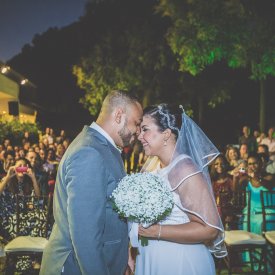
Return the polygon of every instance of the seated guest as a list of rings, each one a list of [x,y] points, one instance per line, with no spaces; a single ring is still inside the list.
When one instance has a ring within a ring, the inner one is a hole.
[[[274,137],[275,127],[271,127],[268,129],[268,133],[267,137],[264,138],[261,142],[261,144],[264,144],[268,146],[269,154],[271,160],[275,160],[275,139]]]
[[[266,172],[270,174],[275,175],[275,160],[272,161],[271,159],[270,162],[269,161],[266,165]]]
[[[226,153],[225,155],[227,160],[229,164],[229,170],[228,172],[232,175],[234,175],[230,172],[232,171],[238,166],[238,162],[240,158],[239,154],[239,150],[235,147],[233,145],[229,145],[228,147],[227,145]]]
[[[243,187],[244,183],[246,187],[247,177],[248,179],[247,168],[247,160],[242,160],[241,158],[238,162],[238,164],[231,172],[233,176],[233,181],[234,191],[237,192],[240,190],[244,190],[243,189],[242,185]]]
[[[23,136],[21,145],[24,146],[25,143],[27,143],[31,144],[31,140],[30,135],[28,131],[25,131],[24,134],[24,136]]]
[[[269,173],[274,175],[275,173],[275,161],[270,159],[269,155],[268,146],[264,144],[259,144],[258,147],[257,153],[259,154],[261,158],[263,163],[263,167],[267,173]]]
[[[65,130],[62,129],[60,132],[60,135],[56,137],[56,140],[57,144],[62,144],[63,142],[66,138],[66,134]]]
[[[23,210],[27,212],[27,210],[24,196],[34,194],[39,197],[40,193],[39,187],[34,173],[31,167],[30,162],[26,159],[18,159],[15,163],[15,165],[10,167],[7,173],[0,183],[0,233],[7,241],[13,238],[17,235],[16,226],[16,202],[15,195],[19,194],[23,196],[19,198],[20,200],[20,206]],[[20,234],[29,234],[33,228],[30,224],[30,218],[27,214],[20,216],[20,223],[22,224],[20,227]]]
[[[220,215],[223,223],[225,225],[226,220],[230,219],[232,206],[231,202],[233,197],[233,178],[228,172],[229,166],[227,160],[222,154],[217,157],[213,163],[210,168],[210,175],[213,188],[214,194],[218,209]]]
[[[59,144],[57,145],[56,154],[56,161],[59,162],[61,161],[61,159],[63,156],[65,152],[65,148],[63,144]]]
[[[40,157],[37,153],[33,151],[29,151],[26,156],[26,157],[30,162],[32,168],[35,174],[35,176],[37,180],[41,194],[41,195],[47,196],[49,191],[48,180],[48,175],[44,170],[42,165],[42,161]]]
[[[65,138],[65,139],[62,144],[64,145],[65,149],[66,150],[70,144],[70,139],[69,138]]]
[[[14,165],[15,161],[15,156],[14,151],[5,151],[4,154],[4,158],[1,169],[0,175],[0,179],[4,177],[7,173],[10,167]]]
[[[40,190],[33,170],[30,163],[27,159],[23,158],[19,158],[21,159],[16,160],[15,165],[10,167],[8,170],[7,174],[2,180],[0,184],[0,194],[4,192],[9,192],[13,194],[31,195],[33,191],[36,196],[40,196]],[[25,168],[25,170],[22,169]],[[22,168],[21,170],[19,169]]]
[[[42,162],[42,166],[46,161],[47,153],[46,149],[40,149],[39,151],[39,155]]]
[[[245,160],[247,160],[249,152],[248,149],[248,145],[244,143],[245,144],[241,144],[239,150],[240,159]]]
[[[239,137],[239,143],[240,149],[242,144],[246,144],[247,145],[247,149],[248,153],[252,153],[256,152],[257,146],[257,141],[253,134],[252,136],[251,133],[251,132],[249,127],[245,125],[242,130],[243,135]]]
[[[43,164],[43,168],[45,172],[49,173],[53,171],[57,168],[58,162],[56,159],[56,154],[53,148],[49,148],[46,153],[46,159],[44,163]]]
[[[26,152],[24,149],[25,148],[20,147],[17,153],[16,154],[15,159],[17,160],[23,158],[25,158]]]
[[[245,190],[250,191],[251,195],[251,214],[250,219],[251,231],[258,234],[262,234],[262,214],[261,205],[260,192],[261,190],[265,191],[274,189],[274,179],[273,175],[267,173],[262,167],[262,163],[261,159],[258,154],[253,154],[248,157],[248,167],[247,172],[248,176],[245,181],[243,181],[240,185],[238,189],[241,190]],[[247,214],[247,208],[245,208],[243,213]],[[244,222],[244,229],[247,229],[247,226]]]

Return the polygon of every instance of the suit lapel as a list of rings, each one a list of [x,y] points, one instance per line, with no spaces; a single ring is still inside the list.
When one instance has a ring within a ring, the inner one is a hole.
[[[116,171],[113,172],[118,176],[118,179],[120,179],[126,175],[123,162],[120,151],[116,148],[100,133],[94,129],[88,126],[85,126],[89,129],[86,129],[88,134],[97,138],[99,142],[103,144],[107,147],[110,152],[110,159],[111,165],[115,168],[113,169],[117,170],[118,167],[120,172]]]
[[[112,151],[113,156],[115,157],[116,161],[119,164],[120,168],[121,172],[122,170],[123,175],[125,175],[125,171],[123,162],[120,151],[110,144],[110,146],[109,146],[111,151]]]

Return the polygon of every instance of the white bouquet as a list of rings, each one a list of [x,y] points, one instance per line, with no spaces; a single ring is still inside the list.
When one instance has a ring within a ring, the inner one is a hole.
[[[114,209],[118,212],[120,216],[126,218],[130,221],[142,224],[143,227],[147,227],[161,220],[170,213],[173,207],[173,196],[167,185],[162,178],[157,175],[150,173],[135,173],[126,176],[118,183],[118,187],[113,192],[111,198],[114,204]]]

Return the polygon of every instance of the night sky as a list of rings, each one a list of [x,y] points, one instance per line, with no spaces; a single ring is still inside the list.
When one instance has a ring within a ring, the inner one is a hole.
[[[31,44],[32,39],[35,34],[41,34],[51,27],[62,27],[68,25],[73,22],[78,20],[82,14],[83,16],[85,3],[89,0],[0,0],[0,60],[6,62],[15,55],[21,52],[21,48],[26,44]]]

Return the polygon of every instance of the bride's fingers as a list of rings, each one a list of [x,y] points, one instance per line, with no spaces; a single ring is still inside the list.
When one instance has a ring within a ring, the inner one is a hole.
[[[154,237],[154,228],[155,227],[151,226],[147,228],[145,228],[141,226],[139,226],[138,234],[141,236],[148,237]]]
[[[143,232],[143,228],[144,229],[140,224],[138,228],[138,233],[139,233]]]
[[[146,233],[147,229],[143,228],[145,227],[139,226],[138,233],[140,235],[146,235]]]

